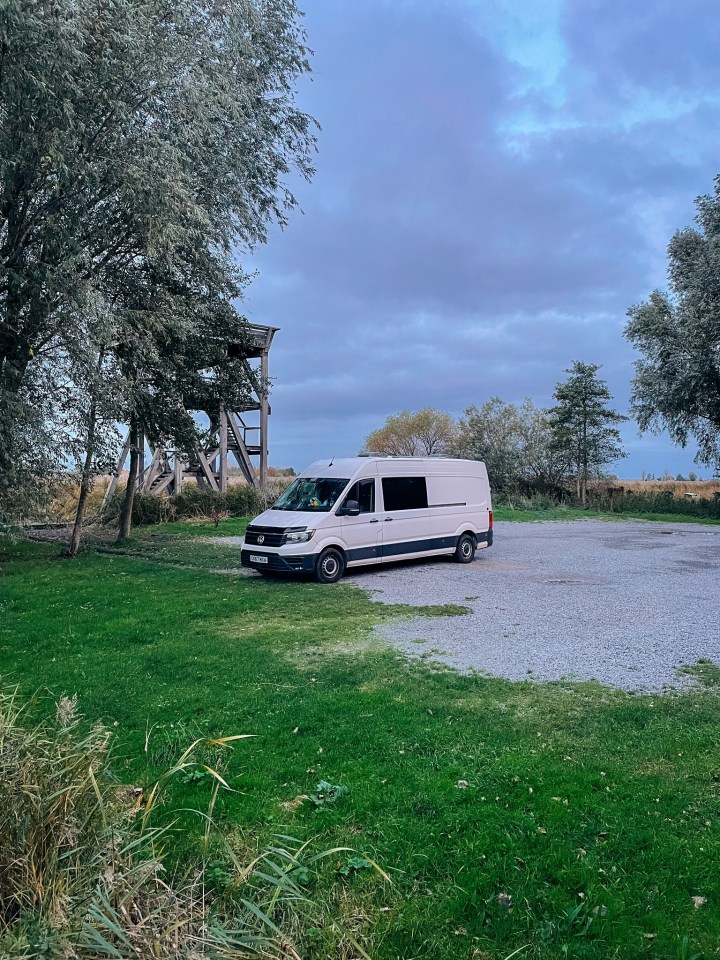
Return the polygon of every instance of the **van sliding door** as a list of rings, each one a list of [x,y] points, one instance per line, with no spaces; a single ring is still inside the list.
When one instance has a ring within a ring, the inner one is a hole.
[[[380,513],[382,524],[382,556],[384,560],[397,559],[414,554],[423,552],[429,548],[429,516],[426,481],[424,476],[384,476],[381,481],[383,501],[383,509]]]
[[[346,508],[348,501],[357,501],[360,512],[357,516],[340,515],[342,534],[348,562],[377,561],[381,556],[380,542],[382,535],[381,515],[377,512],[375,488],[375,480],[371,478],[358,480],[351,488],[344,499],[341,510]]]

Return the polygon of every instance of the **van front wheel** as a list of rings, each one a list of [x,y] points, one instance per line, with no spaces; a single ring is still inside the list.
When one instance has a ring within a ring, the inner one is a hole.
[[[456,548],[455,555],[455,560],[460,563],[470,563],[474,558],[476,547],[474,539],[470,534],[463,534],[459,539]]]
[[[320,583],[334,583],[342,578],[345,568],[345,560],[341,552],[334,548],[327,548],[319,555],[315,568],[315,580]]]

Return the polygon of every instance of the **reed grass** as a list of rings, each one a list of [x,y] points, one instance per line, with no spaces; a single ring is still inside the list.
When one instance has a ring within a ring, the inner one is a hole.
[[[141,960],[272,957],[293,960],[299,956],[288,929],[297,925],[296,908],[309,900],[300,878],[306,879],[316,863],[349,848],[336,848],[315,852],[309,843],[282,836],[245,863],[220,834],[211,838],[215,803],[220,789],[230,789],[222,774],[202,760],[208,750],[228,750],[246,735],[196,739],[147,791],[117,781],[110,766],[110,732],[97,724],[85,730],[74,698],[61,697],[52,719],[33,720],[38,703],[21,703],[16,690],[0,690],[0,957]],[[214,851],[212,862],[206,857],[182,872],[167,873],[162,852],[173,842],[172,827],[153,825],[154,813],[172,779],[196,767],[207,772],[213,783],[209,805],[204,813],[206,849]],[[218,900],[208,863],[225,878],[224,895]]]

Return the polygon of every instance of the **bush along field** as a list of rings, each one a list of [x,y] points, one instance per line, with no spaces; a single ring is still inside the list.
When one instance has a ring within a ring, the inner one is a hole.
[[[497,515],[507,519],[565,519],[600,516],[690,520],[704,522],[720,522],[720,482],[686,482],[650,483],[623,481],[622,487],[600,484],[590,490],[587,506],[580,505],[569,491],[555,489],[552,495],[530,491],[494,491],[494,503]],[[188,520],[208,520],[217,524],[228,517],[239,518],[254,516],[269,508],[292,479],[287,477],[273,477],[263,490],[241,482],[233,483],[224,494],[188,485],[181,494],[169,496],[135,495],[132,523],[139,526]],[[36,521],[70,522],[74,518],[78,492],[77,484],[69,481],[60,485],[45,514],[34,517]],[[120,513],[123,495],[121,488],[103,508],[104,482],[99,480],[89,495],[88,516],[93,520],[101,519],[106,525],[115,523]]]
[[[450,960],[507,958],[710,958],[720,955],[720,816],[719,671],[712,663],[689,667],[698,684],[685,693],[630,694],[587,683],[512,683],[407,661],[373,636],[374,624],[419,611],[376,604],[352,585],[270,580],[242,573],[236,544],[208,541],[216,526],[178,523],[140,530],[122,550],[107,545],[67,561],[56,545],[4,540],[0,545],[0,656],[5,690],[0,737],[3,768],[0,825],[0,956],[73,956],[51,952],[61,932],[81,957],[165,956],[166,939],[151,947],[146,924],[170,937],[162,915],[156,913],[159,880],[168,885],[166,911],[191,918],[177,956],[212,953],[197,931],[263,937],[242,949],[287,957]],[[62,740],[80,796],[76,821],[52,828],[64,782],[53,737]],[[76,698],[81,718],[71,720],[75,747],[48,717],[50,703]],[[163,833],[123,855],[117,888],[108,887],[107,860],[143,834],[143,828]],[[82,869],[61,872],[74,835],[83,839]],[[43,870],[54,879],[52,902],[36,883]],[[245,521],[223,521],[219,533],[238,534]],[[122,830],[103,805],[121,803]],[[133,890],[134,876],[145,885],[135,900],[117,892]],[[76,748],[97,758],[90,764],[73,758]],[[463,616],[462,607],[420,612]],[[17,720],[8,704],[27,703]],[[98,744],[97,721],[111,735]],[[39,758],[29,741],[38,730]]]
[[[214,521],[230,516],[239,517],[253,516],[268,508],[278,497],[291,480],[286,477],[271,478],[264,488],[252,487],[243,482],[232,483],[224,494],[190,484],[179,494],[168,496],[135,495],[133,510],[133,524],[144,525],[170,522],[178,520],[204,518]],[[69,479],[66,483],[59,484],[43,515],[34,518],[39,522],[43,520],[71,522],[74,518],[80,486]],[[106,483],[100,479],[92,489],[88,501],[88,516],[94,520],[100,519],[105,523],[115,523],[119,517],[125,490],[121,488],[103,505]]]

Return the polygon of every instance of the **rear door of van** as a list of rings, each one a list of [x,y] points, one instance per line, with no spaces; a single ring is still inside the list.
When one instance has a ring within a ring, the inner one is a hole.
[[[390,474],[379,477],[380,492],[382,496],[382,509],[380,513],[382,529],[382,557],[384,561],[401,559],[431,549],[429,545],[429,518],[426,477],[408,470],[407,464],[397,464]]]
[[[454,548],[457,539],[458,527],[467,526],[483,529],[487,524],[487,501],[480,478],[447,473],[428,476],[428,494],[430,518],[430,535],[438,548]]]

